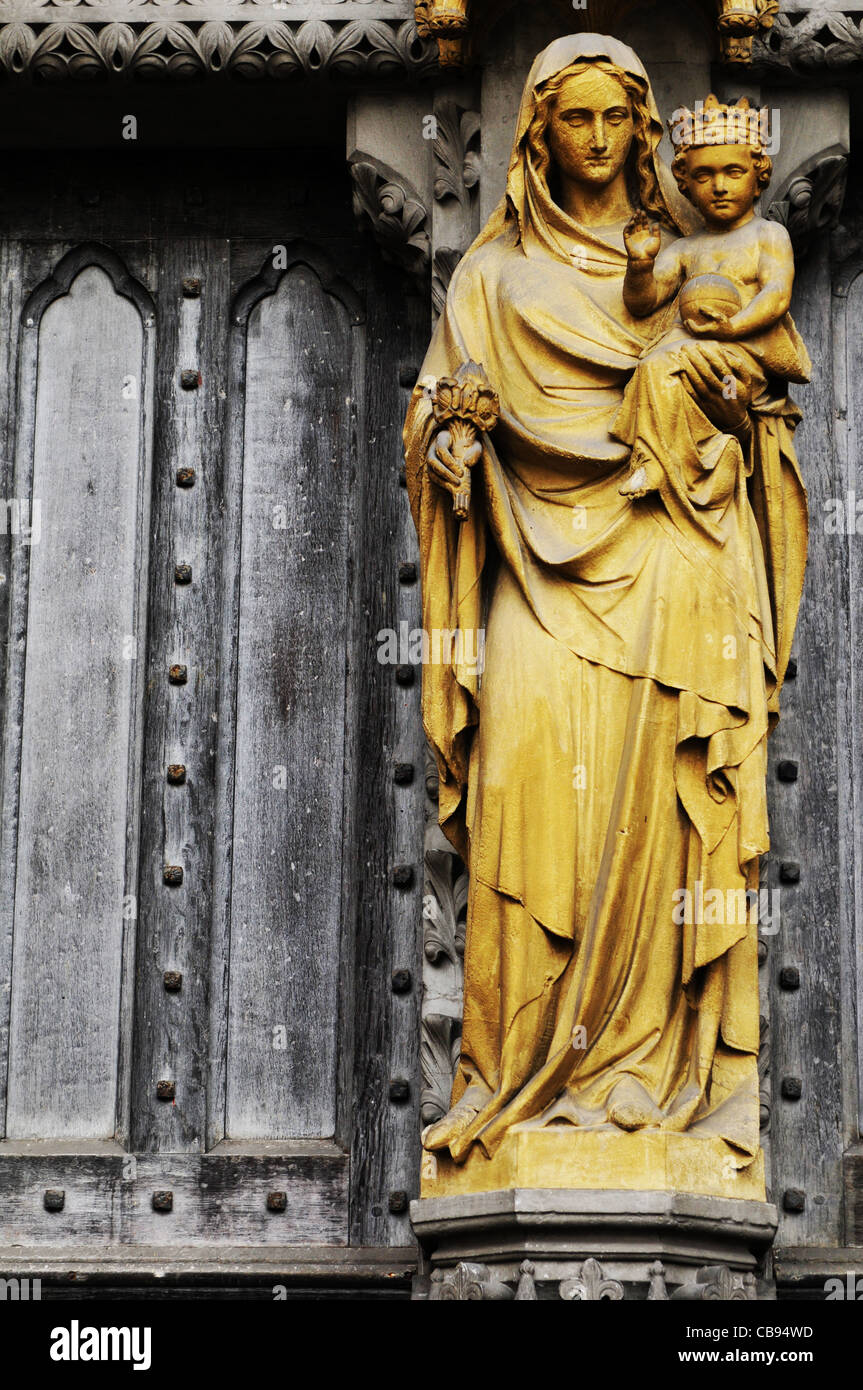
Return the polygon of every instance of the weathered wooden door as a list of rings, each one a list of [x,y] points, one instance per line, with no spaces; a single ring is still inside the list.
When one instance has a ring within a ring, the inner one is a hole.
[[[0,244],[0,410],[5,508],[0,979],[2,1244],[75,1249],[85,1264],[157,1247],[192,1246],[191,1272],[229,1247],[355,1247],[354,1274],[374,1278],[377,1248],[410,1245],[406,1208],[417,1170],[416,990],[393,992],[393,971],[416,982],[417,889],[394,886],[392,866],[420,860],[422,781],[394,786],[392,764],[419,762],[416,694],[376,661],[376,631],[414,617],[415,589],[397,583],[411,530],[399,474],[404,385],[423,341],[424,312],[352,230],[347,178],[337,162],[294,165],[275,183],[270,162],[212,157],[197,160],[195,188],[155,160],[57,161],[34,182],[25,164],[11,170]]]

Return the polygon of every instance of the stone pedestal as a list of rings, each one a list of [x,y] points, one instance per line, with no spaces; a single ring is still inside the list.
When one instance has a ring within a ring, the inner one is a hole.
[[[526,1189],[603,1189],[644,1192],[658,1191],[764,1202],[765,1194],[763,1150],[752,1163],[734,1156],[728,1144],[718,1137],[696,1137],[690,1133],[646,1131],[626,1135],[612,1128],[592,1131],[563,1127],[509,1132],[490,1159],[476,1144],[464,1163],[457,1164],[445,1153],[424,1152],[421,1171],[421,1198],[452,1197],[495,1190]]]
[[[422,1264],[414,1297],[438,1299],[677,1299],[766,1299],[774,1295],[762,1267],[777,1228],[777,1208],[763,1201],[666,1192],[519,1187],[444,1197],[424,1197],[411,1204],[411,1221],[422,1251]]]

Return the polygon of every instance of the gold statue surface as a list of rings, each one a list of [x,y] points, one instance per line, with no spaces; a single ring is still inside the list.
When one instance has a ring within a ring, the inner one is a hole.
[[[745,122],[708,101],[709,121],[727,120],[724,144],[683,140],[671,174],[656,154],[663,130],[645,70],[632,50],[609,36],[582,34],[556,40],[535,60],[522,97],[505,198],[457,269],[404,426],[408,482],[421,549],[424,629],[485,633],[483,671],[459,655],[424,667],[423,720],[439,766],[441,826],[470,867],[462,1050],[449,1113],[425,1132],[424,1196],[516,1186],[653,1188],[764,1198],[758,1092],[757,893],[760,855],[767,850],[766,744],[791,646],[805,563],[806,501],[791,441],[799,413],[786,395],[787,381],[807,379],[808,357],[787,312],[793,272],[787,237],[751,209],[770,164]],[[435,415],[435,384],[469,364],[486,379],[500,412],[473,445]]]

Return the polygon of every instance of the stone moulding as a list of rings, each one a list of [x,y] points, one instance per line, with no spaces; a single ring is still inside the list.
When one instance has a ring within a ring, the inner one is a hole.
[[[159,6],[148,3],[105,6],[16,6],[0,3],[0,75],[5,77],[74,78],[90,79],[119,74],[161,78],[225,74],[252,79],[333,76],[352,78],[421,75],[437,70],[436,48],[430,40],[421,38],[412,19],[367,17],[351,19],[347,15],[370,8],[360,5],[343,6],[338,20],[292,17],[290,5],[229,5],[216,19],[213,8],[188,3]]]

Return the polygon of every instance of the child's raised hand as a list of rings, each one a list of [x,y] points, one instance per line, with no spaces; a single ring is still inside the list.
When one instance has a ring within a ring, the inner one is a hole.
[[[624,242],[630,261],[654,261],[661,248],[661,237],[658,223],[651,221],[643,210],[636,211],[623,229]]]

